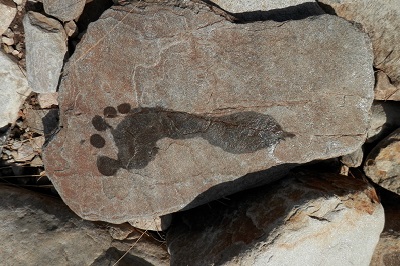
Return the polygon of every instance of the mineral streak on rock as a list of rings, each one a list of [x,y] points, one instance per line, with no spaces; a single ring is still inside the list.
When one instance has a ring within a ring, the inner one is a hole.
[[[121,168],[127,169],[144,168],[156,155],[158,149],[156,143],[159,140],[164,138],[181,139],[200,137],[207,140],[212,145],[217,146],[230,153],[251,153],[261,149],[270,147],[280,140],[295,135],[283,131],[281,127],[271,116],[257,113],[252,111],[235,113],[225,116],[215,117],[208,115],[204,116],[173,111],[160,108],[136,108],[131,110],[129,103],[119,105],[116,109],[110,106],[104,109],[104,116],[108,118],[116,118],[117,110],[122,113],[128,113],[115,129],[100,116],[93,117],[92,122],[95,129],[99,131],[104,131],[109,127],[118,150],[118,159],[113,159],[107,156],[98,156],[97,161],[97,166],[100,173],[107,176],[114,175]],[[90,143],[97,148],[103,148],[106,140],[98,134],[93,134],[90,139]]]

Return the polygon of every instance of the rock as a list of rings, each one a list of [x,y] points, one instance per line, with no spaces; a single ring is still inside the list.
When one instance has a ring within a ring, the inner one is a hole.
[[[64,29],[65,31],[67,36],[70,37],[75,37],[78,33],[78,29],[76,23],[74,21],[70,21],[64,24]]]
[[[231,13],[255,12],[258,11],[268,11],[276,9],[281,9],[294,6],[299,5],[306,3],[316,3],[312,0],[287,0],[283,1],[275,0],[267,0],[262,1],[252,0],[248,1],[242,0],[210,0],[223,9]]]
[[[38,95],[38,102],[41,108],[45,109],[50,108],[56,106],[58,106],[58,92],[55,92],[51,93],[42,93]]]
[[[399,101],[400,99],[400,86],[394,86],[390,81],[388,77],[385,73],[381,71],[377,71],[376,76],[375,95],[375,99],[378,100],[392,100]]]
[[[0,259],[3,265],[48,265],[50,261],[52,265],[112,265],[131,247],[132,242],[114,242],[106,228],[98,226],[90,222],[82,220],[67,208],[60,200],[35,193],[29,191],[0,185],[0,218],[2,222],[0,226],[0,237],[8,241],[3,241],[0,255]],[[150,237],[143,236],[135,245],[119,265],[168,265],[168,254],[159,244],[152,241]]]
[[[6,55],[0,51],[0,93],[0,106],[3,106],[0,110],[0,128],[7,126],[9,124],[14,124],[18,116],[18,112],[20,107],[26,98],[30,93],[30,88],[28,87],[28,83],[22,71],[18,66],[19,65]]]
[[[45,110],[41,109],[37,110],[28,108],[26,110],[26,122],[31,131],[41,134],[47,137],[53,133],[57,129],[58,125],[58,110],[56,109],[51,109]]]
[[[384,212],[373,187],[364,181],[336,174],[298,173],[274,185],[243,192],[224,201],[182,213],[167,233],[167,243],[171,258],[171,265],[364,265],[368,265],[384,225]]]
[[[24,16],[23,23],[25,32],[26,52],[26,64],[28,81],[30,86],[34,92],[43,93],[55,92],[57,88],[61,70],[63,66],[63,62],[67,51],[66,42],[66,36],[62,25],[57,20],[49,18],[39,13],[30,11]]]
[[[86,1],[84,0],[43,0],[43,6],[46,13],[50,15],[55,17],[64,22],[69,21],[71,21],[78,18],[82,13],[85,6]]]
[[[10,25],[14,18],[17,12],[16,6],[15,5],[12,0],[0,0],[0,15],[1,13],[0,20],[0,35],[1,35],[5,32]]]
[[[374,101],[374,102],[371,108],[371,120],[367,136],[367,142],[369,143],[374,141],[390,133],[398,127],[400,127],[400,106],[394,102]]]
[[[354,168],[359,167],[362,163],[364,154],[362,148],[357,149],[357,150],[350,154],[342,156],[340,159],[341,162],[345,165],[349,167],[353,167]]]
[[[400,4],[396,1],[388,1],[382,0],[378,1],[372,0],[317,0],[326,11],[333,12],[339,16],[351,21],[362,24],[361,25],[371,38],[374,52],[374,66],[388,75],[390,79],[395,86],[400,85],[400,36],[398,33],[400,29]]]
[[[399,221],[400,213],[400,198],[397,194],[391,195],[388,192],[380,191],[382,202],[383,207],[384,205],[385,219],[385,225],[380,237],[379,241],[376,247],[371,261],[370,266],[391,266],[400,265],[400,219]]]
[[[377,144],[374,148],[368,155],[365,163],[364,170],[366,175],[370,178],[376,183],[385,188],[391,191],[400,195],[400,128],[399,128],[383,140]]]
[[[4,35],[1,39],[2,43],[6,44],[6,45],[10,46],[14,44],[14,40],[12,38],[4,37]]]
[[[192,3],[186,8],[171,5],[137,3],[140,8],[131,6],[115,7],[105,12],[100,19],[92,24],[64,69],[59,94],[61,129],[44,151],[44,161],[48,175],[64,200],[73,210],[86,219],[120,223],[128,221],[138,227],[155,230],[158,226],[148,227],[157,217],[186,208],[190,208],[258,184],[268,183],[279,178],[296,164],[339,156],[353,152],[363,144],[369,121],[369,111],[373,97],[372,53],[367,37],[349,23],[337,17],[325,15],[309,19],[279,23],[273,21],[239,24],[233,24],[203,5]],[[271,172],[269,177],[257,175],[242,176],[267,169]],[[108,34],[104,34],[104,29],[115,29]],[[144,228],[137,224],[138,220],[144,223]]]

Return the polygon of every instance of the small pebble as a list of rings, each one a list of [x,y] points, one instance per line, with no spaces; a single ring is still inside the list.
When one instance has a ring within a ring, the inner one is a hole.
[[[23,2],[23,0],[13,0],[16,5],[20,6]]]
[[[15,56],[18,56],[19,55],[19,51],[15,50],[13,50],[11,54]]]

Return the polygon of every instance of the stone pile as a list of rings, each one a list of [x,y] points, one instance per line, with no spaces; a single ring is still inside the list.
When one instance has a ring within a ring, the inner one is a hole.
[[[400,204],[400,92],[399,45],[398,34],[400,6],[396,1],[300,0],[275,1],[173,0],[115,1],[113,6],[105,1],[0,0],[0,25],[1,41],[0,62],[1,92],[0,139],[1,165],[6,164],[16,176],[20,176],[24,166],[39,166],[39,180],[49,178],[63,202],[11,187],[0,186],[0,214],[4,222],[0,227],[3,239],[12,239],[0,254],[0,260],[10,264],[36,265],[52,261],[59,265],[111,265],[115,263],[150,265],[400,265],[400,230],[396,221]],[[148,230],[167,231],[157,234],[151,234]],[[24,250],[17,257],[14,250]]]

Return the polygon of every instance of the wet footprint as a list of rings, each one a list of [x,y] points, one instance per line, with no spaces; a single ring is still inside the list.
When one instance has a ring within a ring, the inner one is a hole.
[[[138,108],[132,109],[128,103],[124,103],[115,108],[110,106],[103,109],[103,116],[96,115],[92,120],[93,127],[100,132],[110,130],[115,144],[118,149],[117,160],[106,156],[97,156],[97,166],[100,173],[106,176],[112,176],[120,169],[140,169],[146,167],[149,162],[153,160],[158,151],[156,144],[161,138],[184,139],[199,137],[205,139],[212,145],[217,146],[230,153],[251,153],[264,148],[270,147],[286,137],[290,137],[294,135],[283,131],[281,127],[271,116],[253,112],[240,112],[225,116],[214,117],[197,115],[160,108]],[[106,145],[106,140],[99,134],[93,134],[90,138],[91,145],[100,149]],[[119,114],[124,115],[122,121],[114,128],[108,124],[106,120],[116,118]]]

